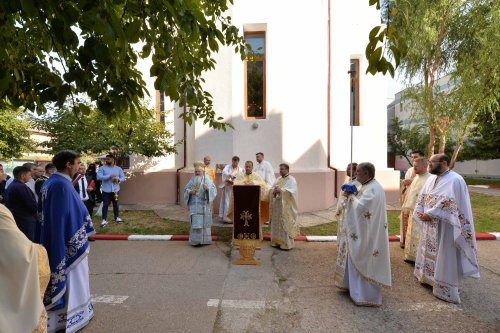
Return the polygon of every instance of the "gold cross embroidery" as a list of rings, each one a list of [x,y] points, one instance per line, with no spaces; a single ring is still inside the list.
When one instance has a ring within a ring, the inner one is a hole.
[[[252,220],[252,214],[249,213],[249,211],[243,211],[240,215],[240,219],[245,221],[244,226],[249,226],[248,220]]]
[[[365,214],[363,215],[365,218],[369,220],[371,217],[372,216],[370,212],[365,212]]]

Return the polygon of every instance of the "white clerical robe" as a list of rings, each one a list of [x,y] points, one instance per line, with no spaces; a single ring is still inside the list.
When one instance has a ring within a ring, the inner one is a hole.
[[[222,171],[222,181],[219,187],[222,188],[222,194],[220,202],[219,211],[219,217],[224,220],[228,220],[228,212],[231,199],[232,189],[233,185],[232,184],[237,175],[243,172],[243,168],[239,167],[233,168],[231,164],[226,165]],[[227,183],[226,180],[230,180],[230,184]]]
[[[414,262],[416,258],[417,252],[418,247],[420,239],[420,228],[418,223],[414,222],[413,215],[413,211],[416,205],[418,196],[421,190],[425,184],[427,180],[431,175],[431,174],[427,172],[424,174],[417,174],[413,180],[406,194],[405,200],[401,208],[409,211],[409,217],[405,240],[404,255],[405,253],[405,260]]]
[[[465,277],[479,278],[479,269],[477,255],[477,247],[471,206],[467,186],[462,177],[453,171],[448,171],[441,175],[429,177],[420,194],[414,212],[414,220],[421,225],[421,233],[414,273],[419,281],[433,286],[433,294],[442,300],[454,303],[460,303],[459,291]],[[418,212],[427,214],[433,219],[429,222],[421,221],[418,217]]]
[[[335,279],[336,286],[341,289],[348,289],[352,300],[358,305],[380,306],[382,301],[380,286],[391,286],[391,276],[390,259],[387,224],[385,193],[381,185],[374,179],[361,186],[357,195],[350,195],[345,203],[345,212],[339,228],[338,241],[337,265]]]
[[[298,190],[296,181],[293,176],[289,175],[285,177],[279,177],[276,181],[273,187],[269,191],[270,210],[271,222],[271,245],[278,246],[282,249],[292,249],[294,245],[294,237],[298,235],[299,229],[297,222],[298,212]],[[272,190],[277,186],[281,189],[281,193],[274,195]]]
[[[253,171],[257,173],[266,183],[268,187],[272,187],[274,184],[276,180],[273,168],[271,164],[267,161],[263,161],[260,163],[255,163],[255,166]]]

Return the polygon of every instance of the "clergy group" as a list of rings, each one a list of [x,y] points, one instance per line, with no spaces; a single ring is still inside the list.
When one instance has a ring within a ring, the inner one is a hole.
[[[405,261],[414,265],[413,275],[418,282],[431,286],[433,295],[441,300],[457,304],[461,303],[460,292],[465,277],[479,278],[479,271],[475,233],[469,194],[464,179],[449,168],[450,158],[444,154],[434,154],[427,160],[421,152],[415,152],[412,156],[414,165],[404,184],[407,188],[403,197],[402,207],[401,224]],[[375,178],[375,167],[370,163],[350,163],[345,171],[350,180],[342,186],[342,192],[336,208],[338,223],[337,254],[334,272],[334,280],[337,288],[348,293],[353,302],[358,305],[369,306],[380,306],[382,302],[382,288],[391,286],[391,270],[385,195],[382,187]]]
[[[256,185],[260,187],[260,224],[270,224],[271,234],[271,245],[284,250],[291,250],[294,245],[294,239],[299,231],[297,222],[298,212],[298,194],[297,183],[294,177],[290,175],[289,165],[285,163],[279,164],[279,178],[275,177],[274,170],[271,164],[264,160],[263,152],[257,152],[255,161],[246,161],[243,168],[239,166],[240,159],[237,155],[233,157],[230,164],[224,166],[221,172],[219,219],[224,223],[232,223],[234,218],[233,213],[234,206],[233,187],[241,185]],[[211,158],[207,155],[203,161],[194,163],[194,174],[184,189],[184,201],[189,208],[190,224],[190,232],[189,241],[192,246],[211,244],[211,228],[213,220],[213,203],[217,194],[215,183],[215,171],[210,166]]]

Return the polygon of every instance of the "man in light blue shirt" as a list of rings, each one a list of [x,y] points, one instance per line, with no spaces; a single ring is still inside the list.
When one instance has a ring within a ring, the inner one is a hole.
[[[100,167],[97,173],[97,180],[102,181],[101,189],[102,193],[102,201],[103,205],[102,212],[102,218],[101,227],[105,227],[107,224],[107,219],[108,207],[111,201],[113,204],[113,211],[116,224],[123,223],[123,220],[119,216],[118,196],[120,188],[120,183],[125,181],[125,176],[123,170],[119,167],[115,165],[115,158],[111,153],[106,156],[106,163],[104,166]]]

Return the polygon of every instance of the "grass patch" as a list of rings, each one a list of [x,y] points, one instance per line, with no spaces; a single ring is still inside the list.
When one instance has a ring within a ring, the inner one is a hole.
[[[188,222],[170,220],[161,218],[154,213],[154,211],[120,211],[120,217],[126,222],[121,224],[115,224],[112,220],[108,220],[108,225],[103,228],[100,227],[101,217],[93,216],[93,221],[97,234],[128,234],[151,235],[188,235],[190,227]],[[228,228],[213,226],[211,230],[213,235],[217,236],[219,240],[230,240],[232,235],[232,228]]]
[[[500,179],[494,178],[487,178],[475,177],[465,176],[463,177],[467,185],[497,185],[494,187],[496,187],[500,186]]]
[[[160,218],[152,211],[122,211],[121,216],[126,222],[122,224],[116,224],[110,220],[105,228],[99,228],[101,217],[94,217],[93,219],[97,234],[129,234],[152,235],[185,235],[189,234],[189,223]],[[475,226],[475,230],[479,232],[494,232],[500,230],[500,197],[471,192],[470,194]],[[311,227],[301,228],[301,235],[337,235],[337,222],[333,222]],[[388,231],[390,235],[395,235],[399,234],[399,217],[400,211],[387,211],[388,223]],[[232,234],[232,228],[224,227],[212,226],[212,234],[217,236],[219,240],[227,241],[231,240]],[[264,234],[269,233],[269,228],[264,228]]]
[[[500,196],[495,196],[471,192],[470,195],[473,213],[475,229],[478,232],[498,232],[500,229]],[[315,235],[326,236],[337,235],[337,222],[333,222],[325,224],[306,228],[301,228],[301,235]],[[398,235],[400,232],[400,224],[399,219],[400,211],[390,210],[392,211],[387,211],[388,225],[388,231],[389,235]]]

